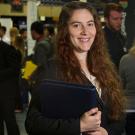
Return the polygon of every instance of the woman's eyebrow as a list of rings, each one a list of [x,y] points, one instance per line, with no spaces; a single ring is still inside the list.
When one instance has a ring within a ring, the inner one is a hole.
[[[73,22],[69,22],[69,24],[79,23],[83,23],[80,21],[71,21]],[[94,20],[90,20],[88,21],[87,22],[87,23],[94,22]]]

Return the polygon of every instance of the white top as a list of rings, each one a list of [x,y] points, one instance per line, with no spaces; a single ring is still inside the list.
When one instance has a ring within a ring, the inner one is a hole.
[[[1,40],[5,42],[10,45],[10,39],[8,37],[4,36],[3,36],[2,40],[0,37],[0,41]]]
[[[100,98],[101,96],[101,88],[99,87],[99,83],[96,78],[96,77],[90,74],[90,75],[86,73],[83,71],[82,72],[88,79],[96,88],[97,91],[99,95]]]
[[[96,77],[92,75],[91,74],[89,78],[88,78],[93,85],[95,86],[97,91],[99,95],[100,98],[101,96],[101,88],[99,87],[99,83],[96,78]]]

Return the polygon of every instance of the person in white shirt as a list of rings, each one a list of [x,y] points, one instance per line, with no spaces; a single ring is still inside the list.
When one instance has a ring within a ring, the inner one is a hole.
[[[0,40],[1,40],[7,43],[8,44],[10,44],[10,39],[6,36],[6,32],[7,30],[5,26],[1,26],[0,29]]]

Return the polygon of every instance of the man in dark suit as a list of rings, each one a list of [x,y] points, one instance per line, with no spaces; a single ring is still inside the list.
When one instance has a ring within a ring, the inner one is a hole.
[[[14,112],[15,106],[15,102],[16,90],[18,90],[18,79],[20,71],[20,66],[16,51],[13,47],[2,41],[0,41],[0,135],[4,135],[4,129],[3,122],[5,122],[7,130],[8,135],[20,135],[19,130],[17,125],[15,116]]]
[[[126,39],[124,35],[122,34],[121,30],[123,9],[122,6],[116,3],[108,3],[105,8],[104,15],[106,24],[104,28],[105,35],[107,43],[108,50],[113,63],[115,64],[117,68],[119,67],[119,63],[121,58],[126,52],[127,51],[126,48]]]

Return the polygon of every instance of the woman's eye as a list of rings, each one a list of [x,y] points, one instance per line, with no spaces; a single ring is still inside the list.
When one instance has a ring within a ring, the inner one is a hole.
[[[80,26],[80,24],[73,24],[74,29],[75,28],[79,28]]]
[[[89,23],[88,25],[89,27],[94,26],[94,23]]]

